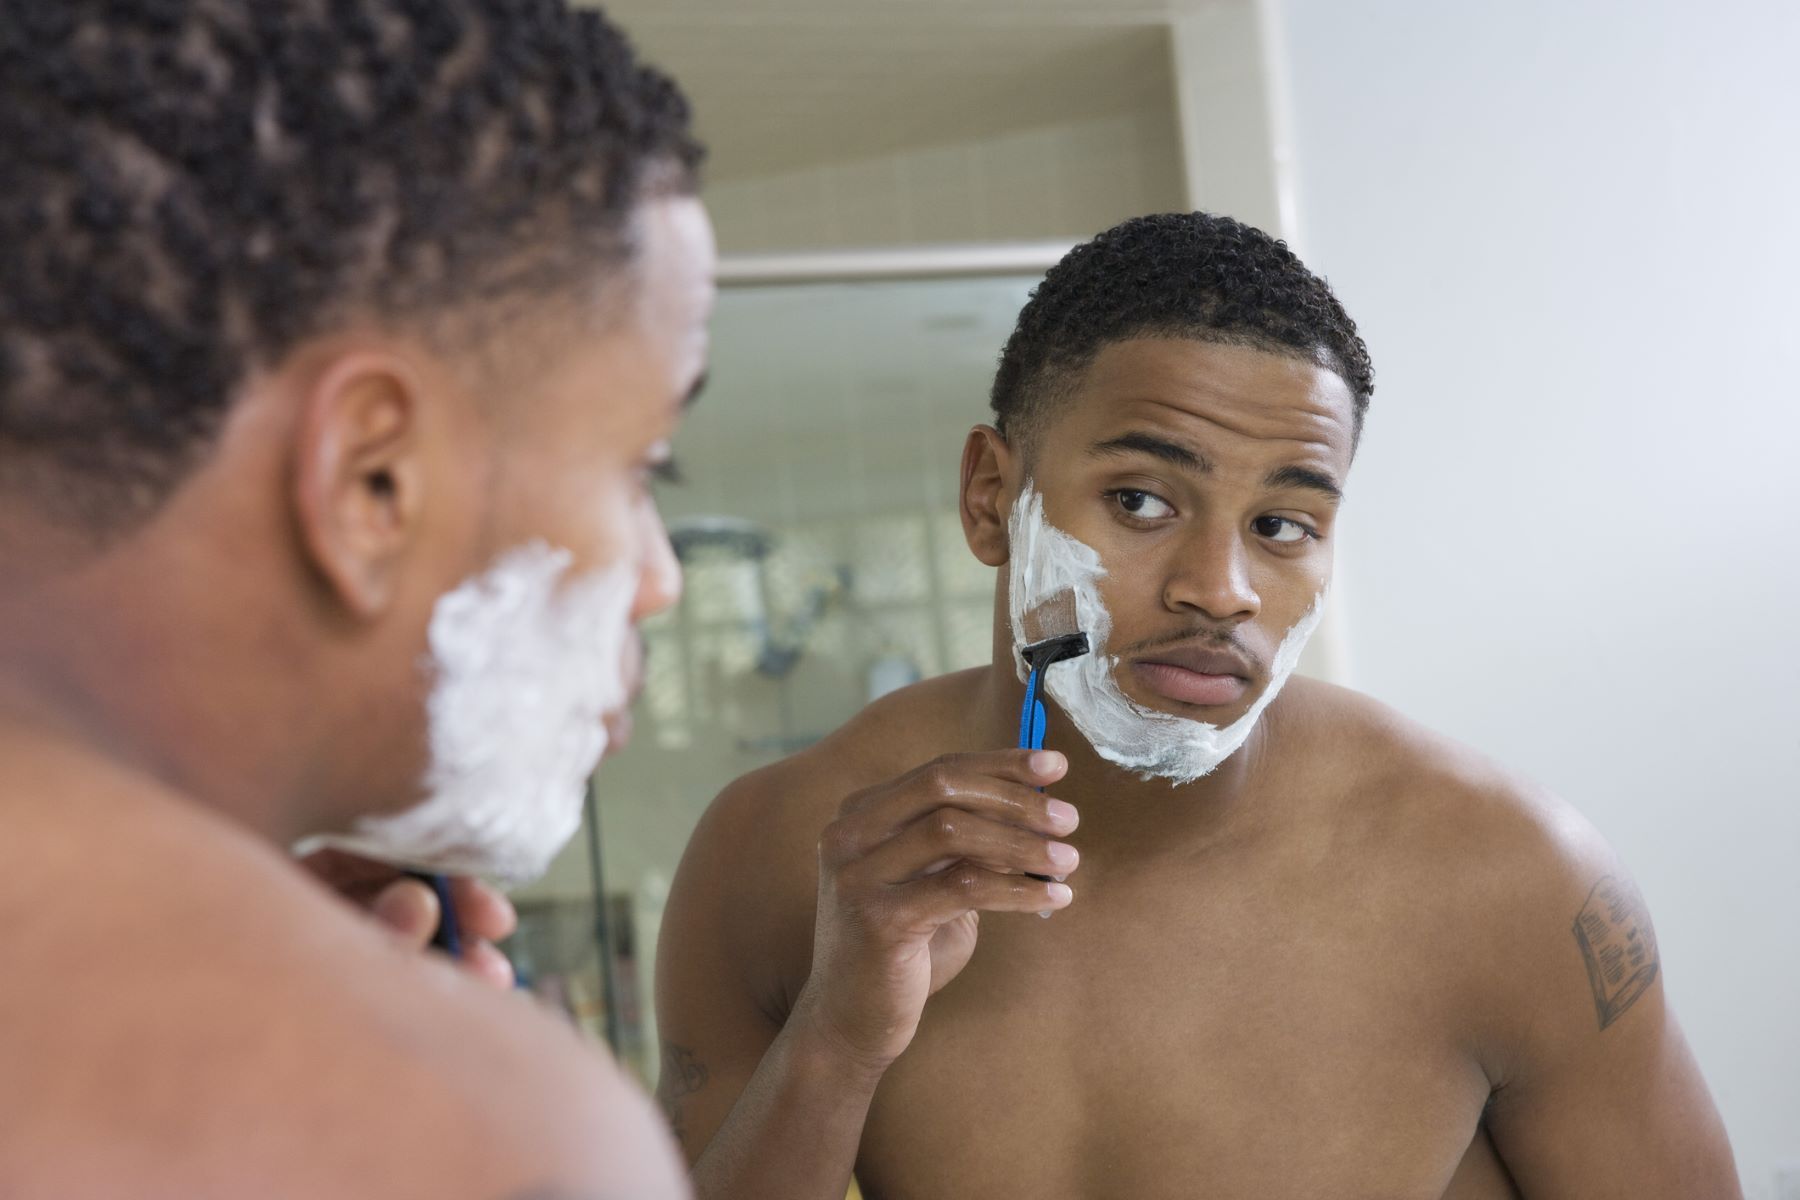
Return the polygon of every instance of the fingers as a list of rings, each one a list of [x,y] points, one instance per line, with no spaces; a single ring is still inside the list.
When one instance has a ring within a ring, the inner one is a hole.
[[[956,807],[943,807],[924,815],[856,863],[844,868],[847,874],[865,875],[872,884],[897,884],[919,879],[960,860],[999,874],[1031,874],[1065,877],[1074,871],[1080,859],[1075,847],[1023,828]]]
[[[514,986],[515,978],[512,964],[500,950],[484,939],[472,939],[463,943],[463,955],[459,965],[484,982],[503,990],[509,990]]]
[[[516,926],[516,914],[510,902],[494,888],[478,880],[460,878],[453,881],[453,897],[462,927],[461,955],[457,965],[484,982],[504,990],[512,989],[516,978],[510,960],[492,943],[510,934]],[[440,910],[436,892],[414,877],[402,876],[380,892],[370,904],[371,914],[409,946],[421,950],[428,946],[439,925]]]
[[[479,879],[459,877],[451,880],[453,902],[460,927],[465,935],[497,942],[511,935],[517,927],[517,914],[510,900],[496,888]]]
[[[944,756],[888,784],[856,794],[846,802],[841,817],[828,828],[820,849],[828,866],[861,857],[926,814],[945,808],[960,808],[977,815],[1019,826],[1045,836],[1059,836],[1074,830],[1079,818],[1072,806],[1038,792],[1038,788],[1061,778],[1068,766],[1065,757],[1053,751],[1011,750]]]
[[[369,910],[375,918],[410,944],[422,948],[428,945],[438,926],[440,911],[438,898],[431,888],[416,878],[401,875],[379,892],[369,904]]]
[[[328,848],[299,859],[302,866],[347,899],[362,906],[395,931],[411,939],[429,941],[439,919],[439,905],[432,888],[393,865]],[[517,914],[509,899],[493,886],[477,878],[450,877],[452,900],[460,928],[470,935],[492,941],[502,941],[516,930]]]
[[[882,802],[888,794],[916,783],[933,784],[949,779],[960,780],[982,777],[1017,784],[1033,790],[1059,781],[1067,771],[1067,758],[1056,751],[1007,749],[943,755],[888,784],[855,794],[846,800],[842,810],[843,814],[861,811]]]
[[[999,873],[965,862],[893,889],[894,903],[904,913],[902,924],[913,924],[922,930],[934,930],[968,911],[1045,913],[1069,906],[1074,892],[1066,883],[1038,880],[1023,875]]]

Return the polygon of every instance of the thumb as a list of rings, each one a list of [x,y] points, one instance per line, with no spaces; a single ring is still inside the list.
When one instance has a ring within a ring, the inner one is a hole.
[[[428,944],[437,928],[440,916],[438,898],[431,888],[411,877],[401,877],[382,890],[372,902],[370,909],[375,918],[410,943],[422,948]]]

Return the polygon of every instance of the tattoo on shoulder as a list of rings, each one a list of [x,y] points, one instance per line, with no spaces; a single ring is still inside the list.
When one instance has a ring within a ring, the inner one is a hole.
[[[686,1098],[698,1092],[709,1080],[708,1068],[696,1058],[692,1048],[666,1041],[663,1046],[657,1093],[678,1140],[685,1142],[683,1103]]]
[[[1629,885],[1608,875],[1595,884],[1574,922],[1573,933],[1583,955],[1595,1001],[1599,1029],[1605,1030],[1625,1013],[1655,982],[1660,966],[1654,932],[1642,897]]]

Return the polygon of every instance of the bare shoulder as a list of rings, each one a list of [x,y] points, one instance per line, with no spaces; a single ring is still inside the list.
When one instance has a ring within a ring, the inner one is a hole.
[[[0,1191],[8,1195],[276,1195],[509,1197],[538,1191],[574,1195],[681,1195],[677,1160],[647,1101],[606,1057],[522,996],[502,994],[394,941],[270,847],[203,814],[150,804],[127,809],[110,837],[89,826],[78,838],[45,827],[32,875],[0,886],[0,942],[10,983],[0,990],[0,1059],[9,1083],[0,1099]]]
[[[1589,1030],[1614,1024],[1659,982],[1660,960],[1648,908],[1625,866],[1598,830],[1569,801],[1373,699],[1342,688],[1306,680],[1284,720],[1308,729],[1305,743],[1337,781],[1330,790],[1329,822],[1365,861],[1383,865],[1380,877],[1409,892],[1422,931],[1469,987],[1466,1010],[1486,1020],[1489,1048],[1519,1044],[1533,1024],[1543,1026],[1545,1005],[1559,1005],[1559,1020],[1586,1008],[1591,993],[1592,1011],[1581,1019]]]
[[[1538,879],[1610,864],[1613,854],[1594,827],[1570,803],[1488,757],[1359,692],[1309,679],[1295,679],[1282,697],[1293,701],[1279,716],[1315,777],[1312,787],[1331,798],[1333,819],[1365,822],[1372,832],[1403,833],[1402,848],[1426,854],[1474,882],[1486,871],[1523,883],[1518,871]]]

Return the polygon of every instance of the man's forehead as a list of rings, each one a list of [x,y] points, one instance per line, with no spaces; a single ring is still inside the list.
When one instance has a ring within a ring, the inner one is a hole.
[[[678,387],[682,395],[696,391],[707,360],[710,322],[717,294],[716,275],[717,258],[710,221],[701,203],[691,196],[668,196],[644,203],[640,211],[641,250],[633,269],[637,278],[638,332],[665,346],[679,376]]]
[[[638,233],[638,256],[634,265],[640,302],[657,316],[705,320],[711,309],[716,292],[717,250],[710,219],[702,203],[693,196],[673,195],[642,201],[635,220]]]
[[[1186,432],[1205,442],[1244,440],[1287,444],[1290,452],[1303,443],[1347,465],[1353,445],[1354,402],[1347,385],[1334,371],[1300,357],[1251,347],[1176,337],[1146,337],[1111,343],[1101,349],[1073,388],[1067,417],[1087,435],[1111,436],[1111,431],[1148,424],[1163,429]]]

